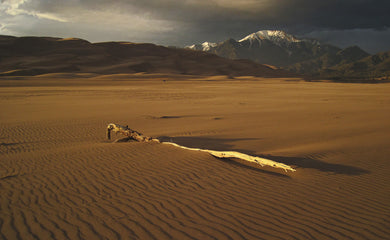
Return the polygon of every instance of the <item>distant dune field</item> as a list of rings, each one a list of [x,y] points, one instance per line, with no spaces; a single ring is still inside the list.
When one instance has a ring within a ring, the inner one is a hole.
[[[154,73],[177,74],[211,76],[218,75],[237,76],[288,77],[297,75],[283,70],[268,66],[244,59],[226,59],[213,54],[188,49],[172,48],[147,43],[113,42],[91,43],[83,39],[71,38],[66,39],[49,37],[17,37],[0,35],[0,76],[31,76],[56,73],[80,73],[111,74]]]
[[[223,76],[194,76],[158,74],[151,75],[137,74],[103,75],[83,73],[65,73],[20,77],[0,77],[0,239],[301,239],[388,239],[390,235],[390,147],[390,84],[353,84],[318,82],[306,82],[295,79],[240,77],[229,79]],[[131,142],[116,143],[106,140],[106,125],[111,122],[126,125],[149,136],[160,137],[186,146],[222,150],[233,150],[274,160],[293,166],[297,171],[293,173],[275,169],[250,165],[231,160],[214,158],[206,153],[188,151],[160,144]]]

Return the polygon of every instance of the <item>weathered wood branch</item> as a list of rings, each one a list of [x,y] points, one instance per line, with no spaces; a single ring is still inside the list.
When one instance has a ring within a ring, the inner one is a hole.
[[[160,141],[158,139],[145,136],[142,134],[136,131],[131,129],[127,126],[122,126],[118,124],[110,123],[107,127],[107,137],[110,141],[111,137],[111,132],[118,133],[120,133],[125,136],[131,139],[135,140],[139,142],[149,142],[151,141],[160,143]]]
[[[281,168],[285,170],[285,171],[289,170],[294,172],[296,170],[289,166],[285,164],[273,161],[268,159],[252,156],[242,153],[234,151],[220,151],[204,149],[192,148],[182,146],[175,143],[169,142],[162,142],[163,144],[167,144],[175,146],[181,148],[189,150],[197,151],[206,152],[216,157],[221,158],[236,158],[259,164],[263,167],[264,166],[269,166],[277,168]]]
[[[172,142],[161,142],[155,138],[145,136],[142,134],[125,126],[117,125],[119,124],[110,123],[107,127],[107,135],[108,139],[111,139],[111,132],[120,133],[125,136],[131,139],[135,140],[139,142],[153,142],[172,145],[180,148],[188,150],[206,152],[216,157],[221,158],[236,158],[244,160],[250,162],[256,163],[262,166],[269,166],[283,169],[287,172],[289,170],[294,172],[296,170],[289,166],[285,164],[273,161],[268,159],[252,156],[238,152],[232,151],[218,151],[205,149],[193,148],[182,146]]]

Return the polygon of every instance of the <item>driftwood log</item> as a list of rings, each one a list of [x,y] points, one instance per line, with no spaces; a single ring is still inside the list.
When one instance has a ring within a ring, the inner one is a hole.
[[[236,158],[244,160],[250,162],[256,163],[262,166],[269,166],[283,169],[287,172],[289,170],[294,172],[296,170],[289,166],[285,164],[273,161],[268,159],[252,156],[238,152],[232,151],[218,151],[205,149],[191,148],[179,145],[175,143],[171,142],[160,142],[160,140],[156,138],[148,137],[136,131],[131,129],[127,126],[123,126],[114,123],[110,123],[107,127],[107,137],[110,141],[111,137],[111,133],[119,133],[125,136],[129,139],[135,140],[139,142],[152,142],[170,145],[184,149],[188,150],[206,152],[218,158]]]
[[[151,142],[151,141],[160,143],[160,141],[158,139],[145,136],[142,134],[136,131],[131,129],[127,126],[122,126],[118,124],[110,123],[107,127],[107,137],[110,141],[111,137],[111,132],[118,133],[120,133],[125,136],[131,139],[135,140],[139,142]]]

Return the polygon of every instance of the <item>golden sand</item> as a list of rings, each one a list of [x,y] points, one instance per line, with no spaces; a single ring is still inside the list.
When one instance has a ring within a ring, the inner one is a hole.
[[[105,76],[48,74],[44,76],[0,79],[0,239],[322,239],[385,239],[390,237],[390,146],[390,84],[352,84],[294,81],[245,77],[230,79],[222,77],[198,78],[170,76],[114,75]],[[168,145],[132,142],[126,143],[113,143],[106,140],[106,125],[111,122],[127,125],[149,136],[158,137],[189,147],[241,152],[267,158],[293,166],[298,171],[292,172],[246,165],[240,162],[217,159],[205,153],[189,151]]]

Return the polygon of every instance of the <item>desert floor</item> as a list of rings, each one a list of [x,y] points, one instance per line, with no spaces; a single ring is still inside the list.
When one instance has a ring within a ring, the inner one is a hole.
[[[123,75],[107,76],[51,74],[42,77],[0,78],[0,239],[322,239],[390,239],[390,84],[351,84],[320,82],[306,82],[295,79],[267,79],[243,77],[234,79],[219,77],[202,78],[155,75]],[[162,144],[133,142],[115,143],[106,139],[106,125],[111,122],[126,125],[149,136],[158,137],[190,147],[198,147],[219,150],[233,150],[267,158],[293,166],[298,171],[286,173],[282,170],[251,165],[231,160],[214,158],[206,153],[189,151]]]

